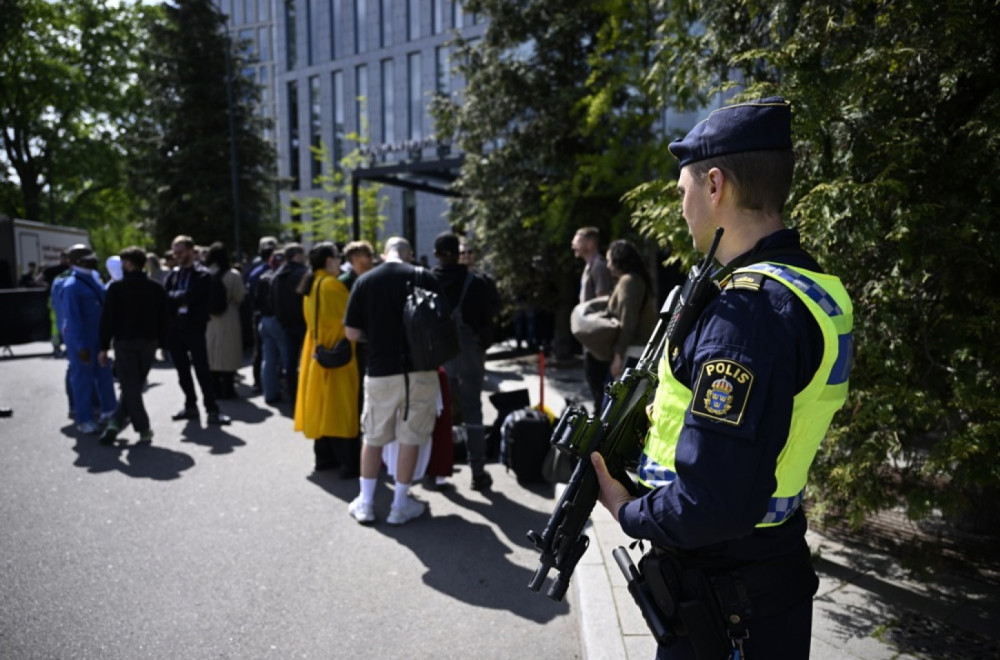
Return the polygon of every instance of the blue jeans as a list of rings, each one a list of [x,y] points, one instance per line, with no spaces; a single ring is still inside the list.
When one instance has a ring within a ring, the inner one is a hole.
[[[280,379],[283,366],[289,362],[289,349],[287,335],[275,316],[262,316],[258,327],[261,340],[262,361],[261,366],[261,383],[262,391],[265,401],[269,402],[277,400],[280,395]]]

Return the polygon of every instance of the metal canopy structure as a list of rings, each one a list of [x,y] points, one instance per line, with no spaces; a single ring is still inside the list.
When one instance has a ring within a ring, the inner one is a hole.
[[[369,167],[356,168],[351,172],[352,185],[353,236],[355,240],[360,240],[360,220],[359,185],[361,181],[371,181],[416,191],[450,197],[461,197],[460,193],[452,190],[451,185],[458,177],[458,173],[464,161],[464,154],[459,156],[434,160],[414,160]]]

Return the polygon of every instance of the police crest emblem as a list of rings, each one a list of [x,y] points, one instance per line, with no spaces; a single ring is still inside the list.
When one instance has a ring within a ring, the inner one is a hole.
[[[707,392],[704,402],[706,411],[721,416],[725,415],[729,411],[732,406],[732,398],[733,386],[729,381],[722,377],[712,383]]]
[[[736,426],[741,426],[755,376],[746,366],[730,359],[712,359],[702,364],[693,394],[691,409],[692,414]]]

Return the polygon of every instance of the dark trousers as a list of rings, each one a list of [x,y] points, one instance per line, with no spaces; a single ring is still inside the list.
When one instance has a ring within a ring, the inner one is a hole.
[[[259,326],[261,318],[260,312],[254,311],[252,316],[253,350],[253,358],[252,367],[253,383],[254,387],[262,388],[262,377],[261,373],[263,356],[262,347],[262,338],[259,330]]]
[[[120,395],[114,418],[119,429],[123,429],[129,419],[136,431],[141,433],[150,430],[150,423],[142,395],[145,382],[152,365],[158,344],[157,340],[135,339],[133,340],[115,340],[114,346],[116,370],[120,388]]]
[[[592,394],[595,408],[595,412],[600,413],[602,403],[604,396],[604,389],[608,376],[610,368],[610,362],[599,360],[588,351],[584,351],[584,363],[585,377]]]
[[[811,639],[812,611],[813,604],[811,596],[781,615],[764,619],[753,619],[749,626],[751,637],[744,642],[744,653],[747,658],[754,659],[808,660],[810,655]],[[682,637],[671,647],[657,647],[657,660],[697,660],[690,643],[686,638]]]
[[[753,613],[748,623],[749,638],[745,640],[743,648],[744,656],[751,659],[808,660],[810,655],[813,597],[820,583],[811,562],[809,549],[803,539],[797,548],[785,556],[761,565],[750,565],[740,569]],[[681,637],[671,647],[658,647],[657,660],[697,660],[689,638]]]
[[[462,348],[460,354],[444,365],[447,375],[452,406],[453,424],[455,419],[460,419],[466,429],[469,464],[474,475],[483,474],[486,457],[485,430],[482,423],[482,395],[485,372],[485,354],[480,350],[477,337],[464,325],[460,330],[460,340]]]
[[[185,409],[196,409],[198,400],[191,372],[192,365],[203,395],[205,410],[210,413],[219,411],[216,399],[214,381],[208,363],[206,339],[204,331],[172,330],[167,337],[167,346],[178,374],[180,386],[185,396]]]

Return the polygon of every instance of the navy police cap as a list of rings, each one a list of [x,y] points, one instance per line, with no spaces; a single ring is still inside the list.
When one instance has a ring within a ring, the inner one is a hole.
[[[691,163],[714,157],[740,152],[770,150],[788,150],[792,148],[790,104],[781,97],[771,97],[737,104],[715,110],[704,120],[700,122],[682,139],[674,139],[667,148],[678,159],[682,168]]]

